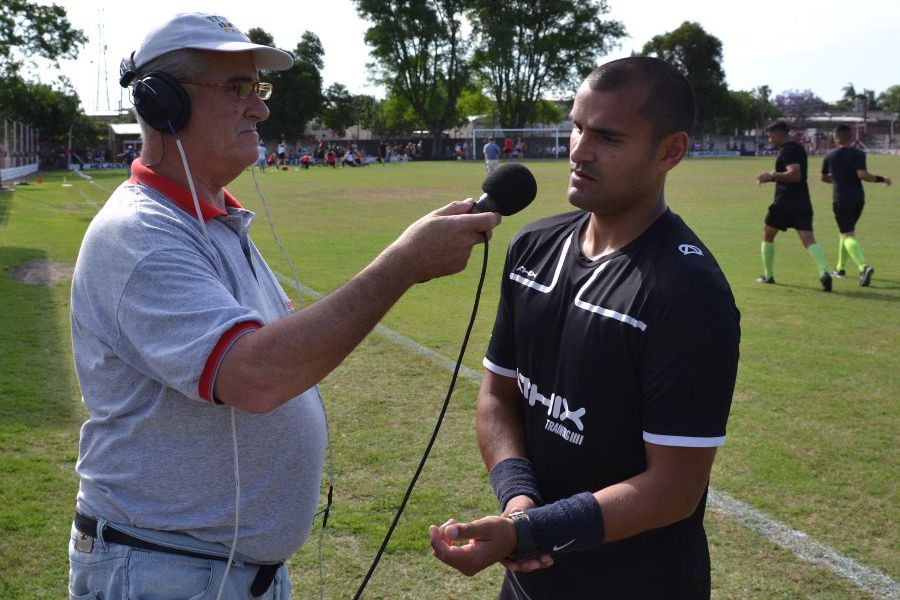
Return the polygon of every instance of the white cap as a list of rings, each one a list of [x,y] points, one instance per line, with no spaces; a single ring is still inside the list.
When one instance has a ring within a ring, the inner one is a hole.
[[[180,13],[153,28],[146,36],[138,49],[133,55],[133,63],[137,68],[158,57],[173,51],[185,49],[194,49],[227,52],[253,52],[256,69],[277,71],[290,69],[294,63],[294,59],[289,53],[276,48],[253,43],[225,17],[201,13]]]

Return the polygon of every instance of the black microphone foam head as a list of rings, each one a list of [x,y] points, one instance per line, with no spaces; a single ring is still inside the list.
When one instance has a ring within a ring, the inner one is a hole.
[[[530,170],[520,163],[506,163],[496,169],[486,177],[482,185],[482,190],[493,200],[491,212],[498,212],[502,215],[507,216],[514,214],[528,206],[535,198],[537,191],[536,181]]]

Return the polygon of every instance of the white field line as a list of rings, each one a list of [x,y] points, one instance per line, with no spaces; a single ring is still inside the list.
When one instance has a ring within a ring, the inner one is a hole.
[[[900,599],[900,586],[890,577],[878,570],[860,563],[813,539],[803,532],[795,530],[725,493],[709,487],[708,507],[734,520],[766,538],[777,545],[790,551],[801,559],[817,566],[825,568],[876,598]],[[454,361],[380,324],[374,329],[377,333],[395,342],[411,352],[451,371],[456,366]],[[482,375],[463,365],[460,370],[460,376],[478,384]],[[302,284],[297,292],[316,299],[321,298],[322,294]],[[286,287],[295,288],[295,282],[290,278],[276,272],[276,276]]]
[[[708,503],[711,509],[735,520],[767,538],[776,544],[792,552],[801,559],[818,566],[823,567],[875,597],[894,599],[900,598],[900,586],[890,577],[880,571],[841,554],[828,546],[817,541],[801,531],[795,530],[752,507],[722,492],[709,488]]]
[[[87,195],[82,191],[78,191],[82,199],[98,211],[101,209],[101,205]]]

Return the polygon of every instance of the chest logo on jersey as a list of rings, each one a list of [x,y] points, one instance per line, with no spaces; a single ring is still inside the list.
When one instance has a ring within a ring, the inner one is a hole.
[[[678,250],[684,255],[694,254],[698,255],[703,256],[703,252],[696,246],[689,244],[682,244],[678,246]]]
[[[549,398],[540,392],[537,385],[531,382],[529,378],[521,373],[517,373],[518,387],[523,396],[528,402],[529,406],[534,407],[539,404],[547,409],[547,417],[544,428],[571,443],[580,446],[584,440],[584,435],[578,432],[584,431],[584,425],[582,419],[586,413],[586,409],[582,407],[574,410],[570,407],[567,399],[554,393],[550,394]],[[567,421],[571,421],[571,425],[567,426]],[[568,428],[572,426],[578,431]]]
[[[533,279],[537,277],[537,273],[528,269],[521,265],[515,269],[515,273],[520,273],[529,278]]]

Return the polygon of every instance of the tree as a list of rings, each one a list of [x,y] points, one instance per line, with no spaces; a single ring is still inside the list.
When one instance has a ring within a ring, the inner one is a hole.
[[[106,136],[106,126],[99,126],[81,111],[79,98],[66,79],[59,80],[55,86],[37,83],[27,82],[19,75],[0,78],[0,104],[5,114],[39,129],[41,143],[66,144],[71,130],[75,146],[101,144]]]
[[[671,64],[689,80],[694,90],[697,102],[697,128],[700,133],[714,128],[716,120],[726,114],[729,109],[728,97],[724,71],[722,67],[722,43],[718,38],[708,33],[697,23],[686,21],[674,31],[655,36],[643,47],[641,55],[655,56]]]
[[[382,113],[384,117],[385,127],[385,133],[397,137],[408,136],[414,131],[422,128],[422,124],[415,110],[406,98],[394,93],[389,92],[382,104]]]
[[[826,103],[812,91],[807,89],[803,91],[795,90],[787,90],[775,97],[774,104],[784,116],[797,121],[804,121],[807,117],[815,112],[823,110],[826,106]]]
[[[479,87],[474,85],[463,90],[457,102],[457,106],[461,122],[465,122],[470,118],[476,117],[485,119],[489,122],[494,123],[498,122],[499,118],[496,102],[484,94]]]
[[[841,99],[834,104],[836,109],[848,111],[855,109],[857,93],[853,84],[849,83],[841,89],[843,93]]]
[[[469,80],[469,71],[466,59],[467,43],[462,31],[462,14],[466,0],[355,0],[359,15],[373,24],[366,32],[365,40],[372,48],[371,53],[375,60],[376,79],[387,87],[390,93],[406,101],[422,123],[426,124],[433,138],[432,157],[436,158],[442,156],[443,131],[457,119],[457,99]]]
[[[719,133],[742,131],[756,128],[758,122],[757,113],[758,101],[753,92],[740,90],[736,91],[727,90],[729,110],[716,120],[715,129]]]
[[[325,92],[324,108],[322,114],[322,123],[339,137],[343,137],[348,127],[354,124],[358,120],[354,109],[359,105],[354,102],[354,98],[349,92],[345,86],[339,83],[334,83]]]
[[[251,42],[261,45],[275,47],[274,39],[273,36],[261,28],[255,27],[248,30],[247,35]]]
[[[879,95],[878,98],[879,103],[885,112],[900,113],[900,85],[893,85]]]
[[[261,77],[273,84],[273,94],[268,103],[271,112],[270,118],[257,126],[264,138],[279,138],[283,134],[292,139],[303,137],[308,121],[319,115],[323,104],[322,79],[320,72],[324,65],[323,58],[324,52],[320,39],[313,33],[305,30],[300,41],[292,54],[295,58],[294,67],[285,71],[262,72]],[[271,35],[259,28],[252,28],[248,33],[248,37],[255,43],[274,46],[274,41]]]
[[[40,57],[53,61],[56,65],[59,58],[76,58],[79,48],[88,40],[81,31],[72,27],[66,16],[66,9],[56,5],[44,6],[24,0],[5,0],[0,5],[0,76],[11,76],[18,73],[20,65],[19,56],[29,59]]]
[[[547,0],[536,2],[532,0],[510,0],[503,2],[492,0],[472,0],[473,7],[469,12],[475,38],[473,65],[486,79],[489,92],[496,102],[500,125],[507,128],[521,128],[534,121],[539,100],[547,91],[562,91],[570,94],[596,65],[598,57],[605,55],[626,32],[621,22],[599,18],[609,11],[606,0]]]

